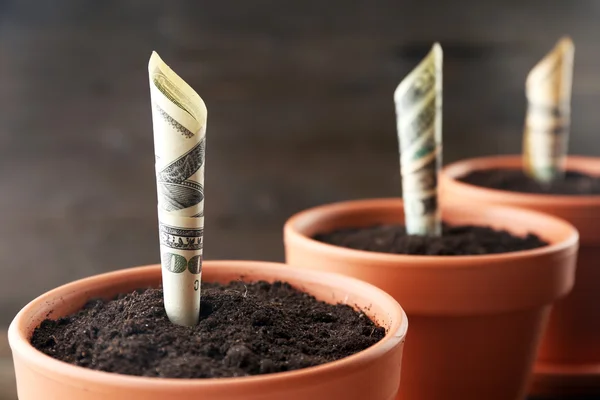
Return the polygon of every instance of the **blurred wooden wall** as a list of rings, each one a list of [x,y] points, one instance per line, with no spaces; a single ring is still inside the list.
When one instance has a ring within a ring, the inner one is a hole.
[[[147,61],[154,49],[203,96],[209,108],[206,191],[206,258],[283,259],[281,228],[287,216],[308,206],[345,199],[401,195],[392,94],[398,82],[427,52],[433,41],[440,41],[445,50],[444,89],[445,162],[478,155],[519,152],[524,112],[523,82],[529,69],[565,33],[571,34],[577,46],[571,148],[573,153],[600,154],[599,126],[600,122],[600,2],[593,0],[561,1],[408,1],[278,0],[232,1],[86,0],[24,1],[0,0],[0,319],[0,325],[6,325],[20,306],[41,292],[71,280],[108,270],[159,262]]]

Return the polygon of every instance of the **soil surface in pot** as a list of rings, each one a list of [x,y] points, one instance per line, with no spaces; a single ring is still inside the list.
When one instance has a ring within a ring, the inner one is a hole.
[[[365,314],[345,305],[333,305],[325,303],[282,282],[268,283],[264,282],[246,283],[238,281],[226,284],[202,283],[201,321],[196,327],[184,327],[173,325],[167,318],[164,307],[162,289],[146,289],[123,295],[111,301],[95,300],[89,302],[79,313],[56,320],[46,320],[34,331],[31,342],[34,347],[51,357],[76,365],[96,370],[132,375],[172,378],[205,378],[255,375],[294,370],[322,364],[349,356],[375,344],[385,336],[385,329],[375,324]]]
[[[533,234],[522,237],[516,236],[505,230],[495,230],[488,227],[472,226],[451,226],[444,223],[442,236],[434,237],[407,235],[403,225],[382,225],[359,228],[348,228],[315,235],[314,239],[326,243],[353,249],[396,254],[419,255],[479,255],[503,253],[526,250],[542,247],[549,244]]]
[[[538,182],[526,175],[522,170],[510,169],[493,169],[489,170],[474,171],[459,179],[460,181],[474,185],[494,189],[535,194],[574,195],[600,195],[600,177],[587,175],[579,172],[572,171],[568,171],[565,175],[564,179],[558,180],[545,184]]]

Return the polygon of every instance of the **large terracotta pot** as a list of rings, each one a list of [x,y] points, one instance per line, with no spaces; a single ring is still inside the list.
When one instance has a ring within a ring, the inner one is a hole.
[[[32,332],[49,313],[54,319],[79,310],[88,299],[100,297],[107,298],[142,287],[157,286],[161,280],[160,266],[141,267],[96,276],[71,283],[53,290],[37,298],[20,311],[9,328],[9,339],[14,359],[19,399],[24,400],[213,400],[292,400],[369,399],[390,400],[395,397],[398,389],[404,340],[407,329],[407,318],[399,304],[390,296],[376,287],[360,281],[339,275],[293,269],[275,263],[236,261],[208,261],[203,264],[203,280],[224,283],[241,278],[248,281],[263,280],[271,281],[282,280],[325,301],[333,303],[341,302],[356,306],[387,329],[386,337],[370,348],[349,357],[319,366],[295,371],[250,377],[209,379],[167,379],[129,376],[92,370],[58,361],[36,350],[28,343]]]
[[[287,263],[306,269],[343,273],[369,282],[388,292],[402,304],[412,323],[404,354],[403,377],[398,398],[404,400],[462,400],[466,399],[511,400],[521,399],[525,396],[528,380],[540,339],[553,303],[571,290],[574,278],[578,236],[577,231],[568,223],[550,216],[530,211],[471,203],[466,207],[443,207],[443,219],[450,224],[473,224],[507,229],[515,234],[536,233],[551,244],[542,248],[503,254],[475,256],[416,256],[376,253],[339,247],[312,240],[313,235],[347,227],[371,226],[377,224],[404,223],[403,202],[397,198],[345,202],[317,207],[296,214],[286,223],[284,231]]]
[[[514,206],[548,213],[569,221],[577,228],[580,234],[580,244],[575,285],[571,293],[554,306],[548,327],[542,342],[535,368],[535,377],[531,393],[542,395],[600,394],[600,207],[600,196],[573,196],[528,194],[488,189],[460,182],[459,178],[475,170],[509,168],[522,169],[522,156],[497,156],[472,159],[458,162],[445,167],[440,178],[443,198],[448,201],[461,201],[468,199],[473,202]],[[567,160],[567,169],[600,176],[600,158],[572,157]]]

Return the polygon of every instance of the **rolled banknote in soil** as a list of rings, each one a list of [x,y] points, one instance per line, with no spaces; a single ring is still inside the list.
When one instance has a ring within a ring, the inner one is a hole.
[[[528,103],[523,142],[524,168],[526,173],[540,182],[547,182],[557,179],[561,179],[564,175],[564,165],[567,153],[570,125],[570,117],[572,81],[574,58],[574,44],[570,38],[565,37],[560,40],[552,51],[548,54],[532,69],[527,78],[526,85],[526,95]]]
[[[396,110],[400,155],[400,166],[402,182],[406,229],[408,234],[435,236],[441,235],[441,221],[437,198],[437,175],[441,165],[442,149],[442,75],[443,53],[441,47],[437,42],[425,58],[398,86],[394,95]]]
[[[197,324],[199,319],[200,303],[204,216],[204,181],[207,111],[205,104],[196,92],[164,63],[154,51],[148,64],[154,138],[160,247],[164,298],[166,312],[171,322],[178,325],[191,326]]]

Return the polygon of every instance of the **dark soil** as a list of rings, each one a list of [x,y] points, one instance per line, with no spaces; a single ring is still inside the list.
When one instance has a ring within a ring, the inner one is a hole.
[[[491,170],[475,171],[459,179],[460,181],[474,185],[489,188],[517,192],[537,194],[572,195],[600,195],[600,177],[596,176],[592,176],[573,171],[568,171],[565,175],[564,179],[553,181],[546,184],[540,183],[527,176],[523,171],[515,169],[495,169]]]
[[[346,305],[329,305],[282,282],[270,284],[265,282],[248,283],[234,282],[227,285],[202,283],[201,321],[195,328],[175,326],[168,319],[164,310],[162,289],[141,290],[121,296],[111,301],[96,300],[90,302],[77,314],[54,321],[46,320],[34,331],[31,342],[34,347],[52,357],[76,365],[92,369],[131,375],[171,378],[205,378],[255,375],[294,370],[322,364],[349,356],[375,344],[385,336],[385,329],[376,325],[364,314]]]
[[[495,230],[488,227],[472,226],[450,226],[444,223],[442,236],[438,237],[407,235],[403,225],[383,225],[361,228],[349,228],[316,235],[314,239],[323,242],[353,249],[395,254],[452,256],[461,255],[479,255],[503,253],[533,249],[549,244],[531,233],[524,237],[519,237],[503,230]]]

